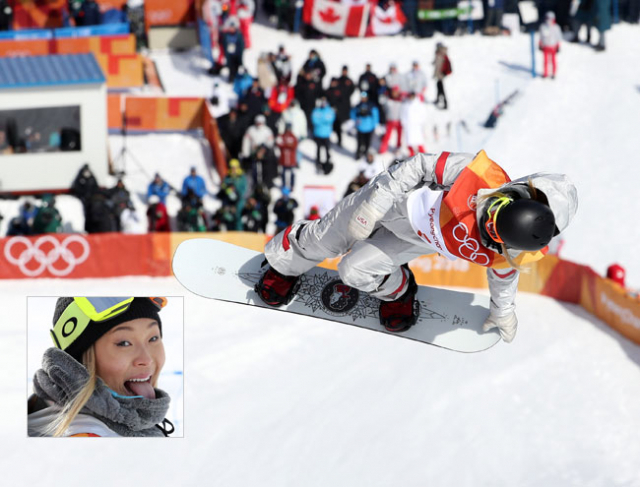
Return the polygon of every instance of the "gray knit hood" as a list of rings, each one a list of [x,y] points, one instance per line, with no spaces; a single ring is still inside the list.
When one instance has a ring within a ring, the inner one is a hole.
[[[162,430],[155,425],[163,422],[169,407],[170,399],[166,392],[155,388],[156,400],[137,396],[131,398],[115,395],[100,378],[97,378],[95,391],[80,413],[93,416],[103,422],[112,430],[124,437],[160,437],[165,436]],[[56,348],[50,348],[44,353],[42,367],[34,375],[34,388],[38,397],[45,400],[52,401],[59,407],[64,407],[77,393],[89,379],[89,374],[86,368],[65,352]]]

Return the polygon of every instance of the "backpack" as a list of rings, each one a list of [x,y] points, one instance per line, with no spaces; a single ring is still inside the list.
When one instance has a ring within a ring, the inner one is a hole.
[[[451,63],[448,57],[449,56],[445,56],[442,68],[442,72],[444,76],[449,76],[452,72],[452,68]]]

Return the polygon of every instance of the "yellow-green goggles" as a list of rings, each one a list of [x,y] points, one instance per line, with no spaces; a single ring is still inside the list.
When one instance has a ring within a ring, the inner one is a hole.
[[[495,199],[487,209],[487,215],[488,217],[485,223],[485,228],[488,233],[493,240],[498,243],[504,243],[503,239],[498,234],[496,221],[500,210],[509,204],[514,200],[506,196],[502,196]]]
[[[80,336],[91,322],[102,322],[107,321],[127,311],[135,298],[131,297],[74,297],[72,302],[70,303],[56,322],[51,333],[52,339],[57,347],[64,350]],[[163,297],[150,297],[151,302],[159,309],[167,305],[167,299]]]

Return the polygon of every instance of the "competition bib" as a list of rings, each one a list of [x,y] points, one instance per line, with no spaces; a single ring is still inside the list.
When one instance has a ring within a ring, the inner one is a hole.
[[[440,209],[443,196],[443,191],[432,191],[427,187],[423,187],[413,192],[409,197],[407,201],[408,214],[411,225],[414,231],[426,245],[450,260],[455,260],[457,257],[449,252],[445,244],[440,225]]]

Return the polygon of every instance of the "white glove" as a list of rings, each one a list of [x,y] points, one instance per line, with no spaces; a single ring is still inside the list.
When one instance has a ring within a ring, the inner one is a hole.
[[[512,312],[505,316],[496,316],[492,314],[488,317],[483,326],[483,331],[488,331],[494,328],[497,328],[503,340],[507,343],[511,343],[516,334],[518,321],[515,312]]]
[[[352,217],[348,225],[348,232],[350,237],[356,240],[363,240],[369,237],[378,221],[387,213],[370,202],[365,200],[354,212]]]

